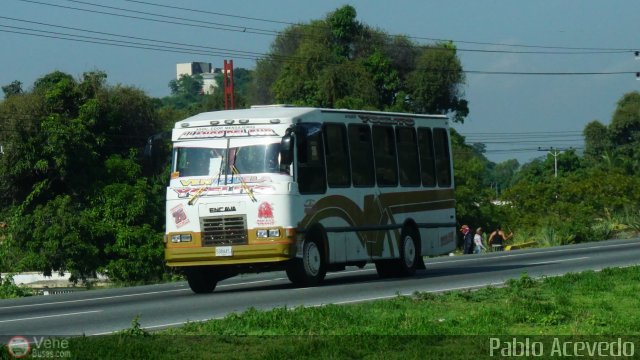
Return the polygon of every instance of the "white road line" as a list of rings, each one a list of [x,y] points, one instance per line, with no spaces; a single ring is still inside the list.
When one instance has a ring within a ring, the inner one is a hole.
[[[542,251],[537,252],[534,254],[548,254],[552,253],[573,251],[582,250],[587,250],[623,246],[636,245],[627,243],[625,244],[617,244],[609,245],[597,246],[582,248],[576,248],[566,249],[568,248],[554,250]],[[445,261],[437,261],[433,262],[425,261],[425,265],[449,264],[450,263],[461,262],[476,261],[482,259],[487,259],[484,257],[471,257],[473,258],[460,259]],[[535,253],[519,253],[517,254],[513,254],[503,255],[496,258],[503,258],[516,257],[527,256]]]
[[[184,325],[188,323],[199,322],[203,322],[213,320],[220,320],[224,319],[224,316],[220,317],[208,318],[200,320],[188,320],[180,322],[157,325],[148,326],[144,326],[141,328],[145,330],[157,328],[171,327],[175,326]],[[126,329],[116,330],[107,332],[95,333],[88,336],[94,336],[111,335],[119,332]]]
[[[467,286],[456,287],[436,289],[423,291],[420,292],[432,293],[447,292],[449,291],[466,290],[478,288],[482,288],[490,286],[500,286],[505,284],[505,282],[493,282],[495,283],[482,284]],[[417,291],[413,291],[409,293],[400,293],[392,295],[382,296],[378,297],[364,298],[334,302],[330,303],[336,305],[364,302],[394,298],[400,296],[411,296]],[[317,307],[326,305],[328,304],[319,304],[313,306]]]
[[[587,259],[591,258],[589,257],[581,257],[577,258],[573,258],[557,260],[548,261],[542,262],[528,263],[525,265],[537,265],[552,264],[564,262],[580,260]]]
[[[218,288],[222,287],[226,287],[242,285],[258,284],[261,283],[276,281],[287,280],[284,278],[273,278],[275,279],[260,280],[245,282],[230,284],[219,285]]]
[[[67,316],[71,316],[87,314],[92,313],[102,312],[102,310],[96,310],[92,311],[78,312],[72,313],[58,314],[34,317],[24,318],[5,320],[1,320],[0,323],[12,322],[30,320],[49,318]]]
[[[146,295],[155,294],[174,292],[185,291],[191,291],[185,288],[185,289],[168,290],[140,293],[134,294],[118,295],[103,297],[83,299],[53,302],[33,304],[19,305],[12,306],[0,307],[0,310],[10,309],[15,308],[34,307],[39,306],[54,305],[61,304],[76,303],[92,301],[112,299],[118,298],[122,298]]]
[[[18,305],[12,306],[0,307],[0,310],[16,308],[34,307],[38,306],[53,305],[74,303],[78,303],[101,300],[105,300],[138,296],[158,294],[175,292],[190,291],[187,287],[182,289],[167,290],[121,295],[117,295],[104,297],[90,298],[86,299],[70,300],[63,301],[32,304]],[[285,278],[275,278],[277,279],[265,280],[253,281],[231,284],[220,285],[219,287],[225,287],[242,285],[253,284],[275,281],[285,280]]]

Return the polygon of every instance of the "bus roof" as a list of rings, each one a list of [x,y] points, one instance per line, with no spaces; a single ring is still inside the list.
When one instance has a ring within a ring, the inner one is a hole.
[[[278,119],[283,123],[289,122],[292,119],[312,114],[319,115],[325,113],[364,114],[382,116],[390,116],[429,119],[447,120],[448,118],[443,115],[431,115],[391,112],[374,111],[339,109],[334,109],[307,107],[299,107],[288,105],[263,105],[259,106],[253,106],[249,109],[223,110],[219,111],[205,112],[190,117],[176,123],[174,128],[183,128],[187,123],[190,127],[205,126],[209,126],[211,121],[218,121],[222,124],[225,120],[234,119],[263,119],[268,121],[272,119]]]

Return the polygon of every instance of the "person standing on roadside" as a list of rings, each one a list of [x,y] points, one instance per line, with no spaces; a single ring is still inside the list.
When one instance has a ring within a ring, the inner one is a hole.
[[[475,246],[473,252],[476,254],[480,254],[483,250],[486,251],[486,249],[483,244],[482,241],[482,235],[483,231],[482,227],[478,227],[476,230],[474,237],[474,242]]]
[[[504,251],[504,243],[514,235],[512,231],[508,236],[503,232],[500,225],[498,225],[495,231],[490,234],[488,241],[489,245],[492,246],[493,251]]]
[[[473,245],[474,243],[473,236],[468,225],[462,225],[461,229],[460,230],[462,233],[464,238],[463,245],[463,254],[472,254],[473,252]]]

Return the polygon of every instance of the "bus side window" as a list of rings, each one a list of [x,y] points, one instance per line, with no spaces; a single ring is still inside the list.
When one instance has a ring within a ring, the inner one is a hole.
[[[346,130],[344,125],[340,124],[325,124],[323,127],[326,159],[327,179],[329,187],[348,187],[351,183],[349,167],[349,161],[346,136]]]
[[[449,143],[446,129],[442,128],[434,128],[434,143],[438,184],[441,187],[448,187],[452,185],[451,176]]]
[[[374,151],[374,155],[376,163],[376,178],[379,186],[397,186],[398,180],[397,167],[396,148],[393,128],[390,126],[372,126],[373,143],[375,144]]]
[[[432,133],[430,128],[418,128],[418,140],[420,157],[421,171],[421,177],[423,186],[430,187],[435,187],[436,183],[435,162]]]
[[[403,186],[420,186],[420,169],[419,164],[415,130],[413,128],[401,127],[396,128],[397,147],[400,175],[400,184]]]
[[[375,185],[375,180],[374,163],[370,127],[363,124],[352,124],[348,126],[349,147],[350,151],[353,183],[354,187],[367,187]]]
[[[324,154],[322,138],[322,133],[319,128],[318,124],[302,124],[300,127],[301,131],[305,131],[307,133],[299,139],[301,140],[296,142],[296,146],[298,153],[298,168],[297,177],[298,187],[301,194],[320,194],[326,192],[326,184]]]

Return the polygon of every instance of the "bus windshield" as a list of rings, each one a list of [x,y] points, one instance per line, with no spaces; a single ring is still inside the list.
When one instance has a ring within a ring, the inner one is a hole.
[[[239,173],[244,174],[269,173],[280,173],[279,155],[280,145],[279,143],[268,144],[252,145],[227,148],[181,147],[174,148],[174,155],[177,160],[174,165],[173,171],[179,173],[179,177],[198,176],[209,176],[216,177],[222,175],[232,175],[231,167],[235,166]]]

